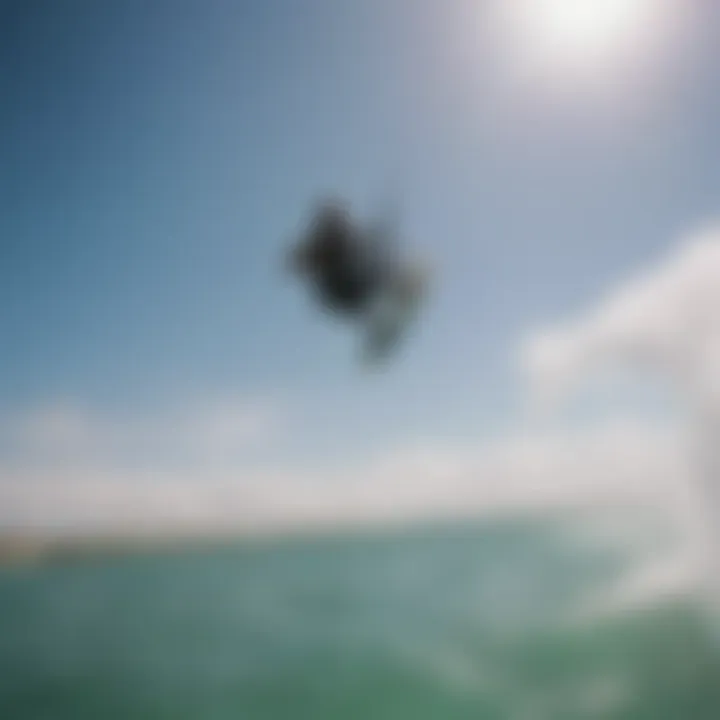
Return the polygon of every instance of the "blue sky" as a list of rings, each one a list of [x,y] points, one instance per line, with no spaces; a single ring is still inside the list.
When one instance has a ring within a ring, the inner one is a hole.
[[[144,417],[187,403],[227,397],[266,398],[287,414],[287,432],[265,451],[297,463],[358,456],[395,444],[427,438],[453,442],[499,434],[516,422],[522,397],[516,364],[517,344],[529,328],[572,313],[670,246],[680,234],[716,215],[720,182],[720,79],[719,8],[697,0],[692,40],[631,87],[621,87],[633,68],[616,69],[613,81],[559,89],[508,80],[494,51],[499,40],[486,12],[491,2],[408,0],[203,0],[100,2],[70,0],[54,3],[5,2],[0,10],[0,338],[0,406],[7,415],[59,401],[78,404],[100,415]],[[418,333],[386,373],[368,377],[357,370],[352,334],[316,314],[301,289],[284,277],[278,261],[315,195],[326,190],[340,191],[362,212],[370,212],[391,194],[400,201],[406,242],[436,259],[439,282]]]

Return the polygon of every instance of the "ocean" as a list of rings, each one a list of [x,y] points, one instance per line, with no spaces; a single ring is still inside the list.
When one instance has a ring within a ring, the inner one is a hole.
[[[0,570],[0,717],[4,720],[226,720],[360,720],[585,720],[717,720],[720,716],[720,662],[701,613],[690,600],[665,600],[644,608],[597,615],[580,612],[632,569],[638,554],[619,545],[580,542],[559,521],[492,521],[328,537],[243,541],[134,555],[63,560]]]

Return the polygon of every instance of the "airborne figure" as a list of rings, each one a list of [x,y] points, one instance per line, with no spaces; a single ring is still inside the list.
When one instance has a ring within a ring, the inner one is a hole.
[[[365,356],[370,360],[385,356],[398,340],[422,298],[427,282],[427,273],[418,263],[400,262],[390,228],[380,226],[365,227],[354,222],[346,206],[337,199],[321,203],[314,213],[309,227],[297,246],[292,249],[290,259],[291,269],[309,282],[324,307],[348,319],[363,323],[366,329]]]

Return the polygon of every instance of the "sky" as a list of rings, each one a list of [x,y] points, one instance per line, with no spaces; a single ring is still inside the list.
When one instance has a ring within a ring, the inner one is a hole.
[[[119,522],[263,523],[269,518],[400,514],[415,507],[540,505],[629,487],[614,460],[639,452],[637,488],[656,494],[671,464],[672,443],[644,440],[682,415],[670,399],[677,386],[652,362],[577,401],[562,430],[585,428],[577,446],[567,435],[548,443],[527,437],[528,371],[538,382],[585,373],[588,355],[625,363],[613,340],[586,344],[596,307],[670,256],[682,266],[685,243],[718,217],[720,96],[720,8],[701,0],[644,0],[650,11],[592,56],[566,42],[523,0],[504,18],[495,0],[199,0],[102,2],[7,1],[0,5],[0,493],[0,527],[104,527]],[[318,314],[301,286],[283,274],[281,259],[318,194],[330,191],[346,196],[363,217],[395,201],[406,247],[431,258],[437,271],[432,296],[414,334],[382,374],[359,370],[354,333]],[[600,480],[582,466],[587,442],[605,451]],[[622,432],[597,422],[608,414],[621,421]],[[646,331],[640,320],[628,331],[635,340]]]

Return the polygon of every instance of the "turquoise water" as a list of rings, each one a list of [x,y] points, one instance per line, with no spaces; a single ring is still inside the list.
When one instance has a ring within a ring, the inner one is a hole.
[[[497,524],[417,530],[383,536],[232,545],[219,548],[11,569],[0,572],[0,719],[97,720],[151,718],[220,720],[225,718],[284,719],[453,720],[457,718],[525,720],[603,718],[662,720],[716,720],[720,715],[720,665],[693,607],[679,604],[580,625],[566,622],[577,608],[594,597],[628,566],[628,556],[583,548],[549,525]]]

